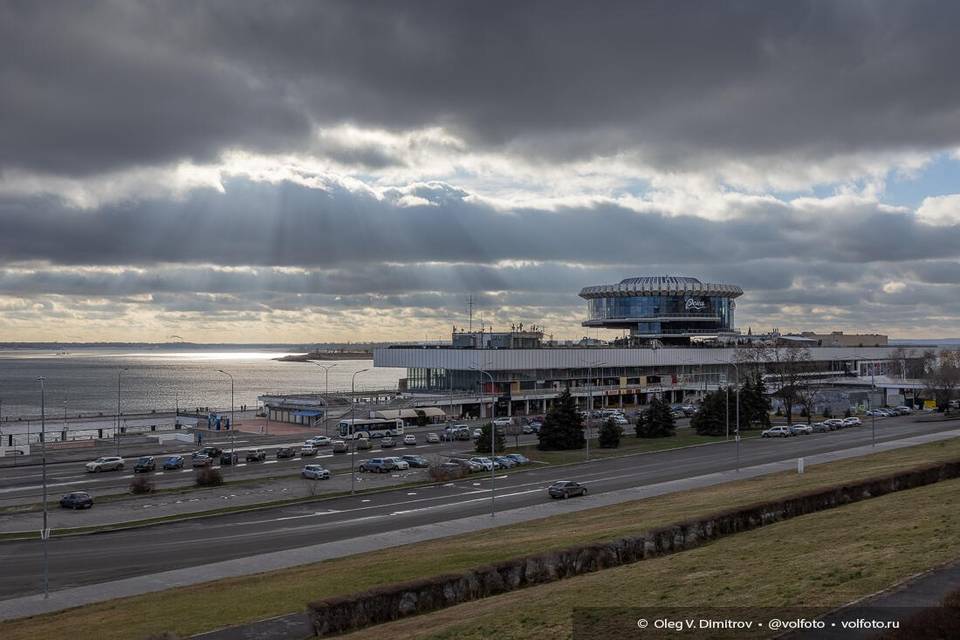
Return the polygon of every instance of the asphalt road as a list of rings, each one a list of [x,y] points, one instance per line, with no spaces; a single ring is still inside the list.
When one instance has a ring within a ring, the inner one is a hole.
[[[312,504],[267,509],[126,531],[53,539],[49,543],[51,590],[89,584],[337,540],[347,540],[364,535],[445,521],[488,512],[491,507],[490,479],[488,474],[482,474],[444,485],[338,498]],[[583,481],[594,494],[734,469],[737,463],[735,443],[729,443],[587,462],[561,468],[540,467],[522,473],[498,472],[496,483],[496,508],[503,509],[517,508],[546,501],[545,486],[560,478]],[[845,449],[871,443],[869,421],[864,427],[783,439],[754,439],[741,441],[741,465],[748,466]],[[0,543],[4,579],[0,583],[0,599],[38,592],[41,585],[41,545],[39,541]],[[878,442],[957,428],[954,422],[912,422],[908,417],[877,420]]]

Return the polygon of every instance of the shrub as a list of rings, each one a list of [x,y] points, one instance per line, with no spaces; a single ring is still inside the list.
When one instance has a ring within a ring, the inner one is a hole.
[[[648,438],[663,437],[669,437],[675,435],[675,421],[672,415],[672,411],[668,403],[657,398],[653,398],[649,404],[647,409],[638,416],[635,428],[636,437]]]
[[[493,428],[491,423],[487,423],[481,426],[481,436],[475,441],[475,449],[477,453],[483,453],[490,454],[491,436],[491,429]],[[495,433],[495,440],[496,454],[498,455],[503,453],[505,449],[505,441],[503,433],[501,429],[497,429]]]
[[[622,427],[616,424],[612,418],[604,422],[600,428],[598,436],[599,446],[602,448],[618,448],[623,431]]]
[[[566,388],[556,400],[553,406],[547,414],[538,436],[539,440],[538,449],[543,450],[569,450],[582,449],[585,445],[582,419],[577,409],[576,403]]]
[[[195,478],[195,482],[196,486],[219,486],[223,484],[223,476],[220,470],[207,467],[201,467],[196,471]]]
[[[429,475],[432,480],[439,482],[447,482],[460,479],[466,476],[466,471],[463,467],[457,466],[456,468],[450,467],[444,467],[438,464],[432,464],[428,470]]]
[[[147,494],[154,491],[154,484],[146,475],[135,475],[131,481],[129,487],[130,493],[135,494]]]

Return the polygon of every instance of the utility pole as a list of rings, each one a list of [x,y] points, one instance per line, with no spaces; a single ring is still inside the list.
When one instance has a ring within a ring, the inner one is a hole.
[[[328,374],[330,369],[336,366],[337,363],[329,364],[323,364],[310,360],[309,362],[324,369],[325,384],[324,401],[324,415],[325,435],[329,435],[327,416],[327,410],[329,407],[329,395]]]
[[[219,368],[217,371],[226,375],[230,378],[231,386],[231,422],[230,427],[231,449],[230,458],[231,468],[236,467],[236,460],[234,460],[235,450],[235,428],[236,424],[234,418],[234,379],[233,375]]]
[[[41,447],[42,473],[42,487],[43,521],[41,535],[43,554],[43,581],[44,599],[49,598],[49,581],[48,544],[49,532],[48,521],[46,461],[45,452],[45,390],[44,386],[45,378],[41,376],[37,379],[40,383],[41,397],[41,433],[40,437]]]
[[[122,372],[129,369],[125,367],[118,370],[117,387],[117,413],[115,433],[116,447],[116,455],[120,457],[120,439],[121,393],[121,380]]]
[[[588,370],[588,405],[586,431],[586,460],[589,461],[590,457],[590,440],[593,409],[593,390],[592,367],[599,367],[607,365],[602,361],[588,362],[581,359],[581,364],[587,364]]]
[[[490,417],[491,435],[491,450],[490,454],[491,466],[491,517],[495,517],[496,513],[495,508],[495,480],[496,464],[494,459],[495,455],[495,444],[496,426],[494,423],[496,408],[496,398],[495,383],[492,374],[476,366],[470,368],[479,372],[480,374],[485,375],[490,379],[492,396],[491,399],[491,413]],[[483,403],[483,394],[481,388],[481,407]]]
[[[355,381],[358,374],[369,371],[369,367],[354,372],[351,381],[351,414],[350,433],[352,444],[353,442],[351,457],[351,495],[355,494],[355,480],[356,476],[355,471],[356,446],[355,419]]]

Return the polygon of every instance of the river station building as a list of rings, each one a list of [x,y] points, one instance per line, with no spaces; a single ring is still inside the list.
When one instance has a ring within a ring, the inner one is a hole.
[[[625,337],[610,342],[588,341],[562,345],[545,339],[541,328],[513,327],[510,332],[455,331],[449,344],[398,345],[374,350],[374,366],[407,368],[407,376],[400,381],[400,392],[420,405],[444,407],[452,416],[471,415],[489,418],[492,402],[497,416],[539,415],[545,413],[564,389],[569,389],[582,408],[636,408],[656,397],[675,403],[692,401],[717,388],[735,383],[744,351],[764,339],[775,345],[790,344],[789,336],[743,336],[734,325],[735,299],[744,293],[738,285],[707,283],[690,277],[656,276],[625,279],[615,284],[586,287],[579,293],[587,302],[587,316],[583,326],[625,330]],[[837,342],[798,337],[801,345],[810,352],[810,375],[845,389],[867,389],[884,394],[883,403],[914,396],[923,383],[897,377],[902,368],[903,351],[896,355],[893,346],[831,346]]]

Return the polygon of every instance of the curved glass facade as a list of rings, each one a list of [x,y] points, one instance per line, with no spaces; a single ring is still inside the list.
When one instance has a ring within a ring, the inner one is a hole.
[[[588,318],[591,324],[630,327],[634,333],[645,334],[695,333],[710,333],[732,330],[734,324],[733,313],[734,303],[729,297],[682,295],[651,295],[647,296],[601,297],[588,299]]]

